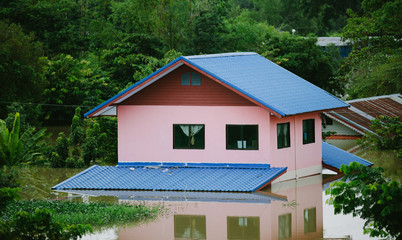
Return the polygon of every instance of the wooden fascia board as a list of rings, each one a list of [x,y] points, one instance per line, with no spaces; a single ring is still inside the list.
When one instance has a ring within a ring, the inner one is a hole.
[[[323,167],[333,171],[339,174],[340,172],[341,174],[340,169],[337,168],[326,164],[324,163],[322,163],[322,165]]]
[[[276,176],[272,179],[256,190],[257,191],[259,191],[263,189],[269,185],[275,180],[287,172],[287,170],[284,171]]]

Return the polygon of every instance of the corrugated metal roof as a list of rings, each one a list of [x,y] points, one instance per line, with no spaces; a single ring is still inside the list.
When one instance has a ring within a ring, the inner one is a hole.
[[[336,120],[353,129],[357,129],[362,133],[367,132],[371,132],[370,127],[372,119],[377,118],[381,115],[385,116],[402,118],[402,98],[401,94],[393,94],[391,95],[379,96],[367,98],[358,99],[347,101],[351,106],[349,109],[343,109],[330,111],[325,113],[328,117]]]
[[[268,165],[263,166],[259,164],[254,167],[242,164],[231,164],[225,167],[224,165],[199,164],[192,166],[184,166],[181,164],[174,165],[173,163],[163,166],[155,166],[155,164],[133,163],[129,166],[124,165],[112,166],[99,166],[95,165],[57,185],[52,188],[57,190],[80,189],[105,190],[148,190],[181,191],[212,191],[235,192],[252,192],[257,190],[286,171],[287,168],[272,168]]]
[[[66,192],[76,194],[94,196],[113,196],[118,197],[119,200],[153,201],[176,201],[219,202],[231,202],[254,203],[264,203],[268,204],[272,201],[287,201],[286,197],[273,196],[261,193],[226,192],[197,192],[175,191],[143,191],[121,190],[61,190],[61,192]]]
[[[335,45],[336,46],[351,46],[351,41],[348,39],[344,40],[340,37],[318,37],[317,40],[317,45],[320,46],[327,46],[331,44]]]
[[[84,116],[96,116],[96,113],[107,108],[112,104],[118,102],[120,98],[126,98],[134,94],[148,81],[157,81],[164,71],[170,71],[176,68],[182,64],[187,64],[196,68],[224,84],[230,89],[237,91],[264,106],[270,109],[275,113],[282,116],[299,114],[301,113],[326,110],[338,108],[347,107],[347,104],[334,96],[303,79],[274,63],[255,53],[228,53],[224,54],[216,54],[180,57],[147,77],[88,112]]]
[[[367,166],[371,166],[374,164],[353,154],[347,152],[343,150],[325,142],[322,142],[322,153],[323,163],[324,167],[326,165],[330,168],[339,170],[342,164],[348,165],[352,162],[357,162],[363,165]]]
[[[272,62],[261,56],[256,53],[242,53],[242,55],[233,55],[223,54],[194,56],[186,57],[192,64],[201,69],[213,74],[218,79],[230,86],[240,91],[283,116],[343,107],[347,107],[347,104],[325,91]]]

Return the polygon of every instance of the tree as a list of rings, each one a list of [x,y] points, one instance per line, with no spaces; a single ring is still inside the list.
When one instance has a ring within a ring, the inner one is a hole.
[[[36,41],[33,34],[25,34],[20,26],[12,23],[11,24],[0,20],[0,97],[1,101],[11,102],[32,100],[37,98],[43,85],[43,72],[44,65],[42,44]],[[2,108],[0,108],[0,117],[5,117],[6,115]]]
[[[45,128],[35,132],[35,128],[30,128],[20,135],[20,117],[19,113],[16,113],[14,122],[13,127],[10,132],[6,125],[6,123],[0,119],[0,167],[5,165],[10,166],[18,165],[17,164],[31,161],[38,157],[43,155],[46,148],[46,144],[44,140],[48,135]]]
[[[371,123],[370,128],[374,133],[368,132],[364,135],[360,141],[362,145],[371,149],[379,150],[384,150],[388,149],[400,151],[398,153],[398,157],[402,157],[402,123],[399,117],[389,117],[380,115],[378,118],[372,120]]]
[[[76,59],[69,55],[62,54],[48,61],[48,66],[46,70],[46,85],[41,97],[43,103],[48,104],[43,106],[42,108],[46,114],[45,119],[61,122],[69,122],[74,112],[72,106],[80,106],[88,110],[99,104],[104,100],[118,92],[116,84],[112,82],[107,74],[95,63],[85,60]]]
[[[368,234],[372,237],[386,237],[390,236],[398,239],[401,237],[402,221],[402,206],[400,203],[402,200],[402,188],[399,182],[392,180],[384,179],[382,175],[383,170],[380,168],[372,168],[353,162],[348,166],[343,164],[340,169],[345,175],[342,180],[332,183],[330,188],[326,189],[326,193],[331,195],[328,202],[334,206],[335,215],[340,213],[347,214],[351,213],[355,216],[358,216],[365,220],[364,229],[364,233]]]
[[[349,82],[350,86],[348,93],[351,98],[360,98],[401,92],[402,86],[400,82],[402,69],[401,57],[402,21],[402,17],[400,13],[402,10],[402,0],[389,1],[389,0],[380,1],[376,0],[363,0],[362,5],[361,12],[348,11],[349,17],[346,27],[344,29],[343,38],[350,39],[353,44],[353,50],[347,59],[346,63],[343,67],[342,77]]]
[[[337,72],[337,68],[339,64],[339,59],[330,52],[323,52],[321,48],[316,45],[317,38],[307,38],[295,36],[291,36],[288,34],[279,34],[274,31],[266,33],[263,46],[261,50],[259,50],[263,56],[272,60],[288,70],[317,86],[335,95],[342,95],[344,92],[344,83],[341,79],[335,78]]]

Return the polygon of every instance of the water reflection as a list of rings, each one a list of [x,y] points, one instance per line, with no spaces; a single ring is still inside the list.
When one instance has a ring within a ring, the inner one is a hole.
[[[155,221],[130,228],[122,228],[119,232],[119,239],[213,239],[244,240],[275,239],[317,239],[323,237],[322,186],[322,176],[318,175],[302,179],[275,184],[270,188],[258,194],[249,194],[225,193],[225,198],[216,201],[215,193],[198,193],[199,199],[193,197],[190,201],[182,191],[182,199],[175,197],[173,201],[169,201],[169,192],[164,192],[163,201],[169,213]],[[160,201],[147,201],[146,204],[154,204]],[[212,200],[208,200],[208,195],[212,195]]]
[[[130,227],[117,227],[84,237],[84,239],[185,239],[186,235],[178,236],[179,228],[184,233],[184,228],[191,225],[190,221],[175,224],[175,216],[205,216],[205,228],[199,226],[199,221],[195,220],[195,224],[192,233],[196,230],[205,236],[206,239],[315,239],[324,237],[334,239],[340,239],[346,235],[353,235],[353,239],[372,239],[362,233],[364,221],[358,218],[354,218],[350,215],[334,215],[333,207],[324,203],[327,198],[323,192],[323,183],[321,175],[275,184],[270,188],[258,193],[251,194],[245,193],[230,193],[174,192],[144,191],[81,191],[84,195],[80,196],[70,192],[54,192],[49,188],[75,174],[79,170],[73,169],[27,168],[22,170],[23,198],[28,199],[32,198],[41,199],[61,199],[72,201],[93,202],[91,201],[124,202],[141,201],[145,204],[152,205],[156,204],[163,205],[168,213],[153,221]],[[201,235],[190,234],[189,239],[203,239]]]

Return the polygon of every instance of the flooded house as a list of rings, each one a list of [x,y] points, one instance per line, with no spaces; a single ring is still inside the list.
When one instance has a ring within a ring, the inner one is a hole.
[[[180,57],[85,114],[85,117],[118,116],[118,165],[103,167],[95,165],[75,176],[55,186],[56,190],[77,189],[108,190],[213,191],[240,192],[252,192],[262,189],[273,181],[277,182],[320,174],[323,166],[338,171],[341,164],[357,161],[367,165],[372,164],[321,141],[321,114],[325,111],[335,111],[347,109],[350,105],[256,53],[241,52],[231,53]]]

